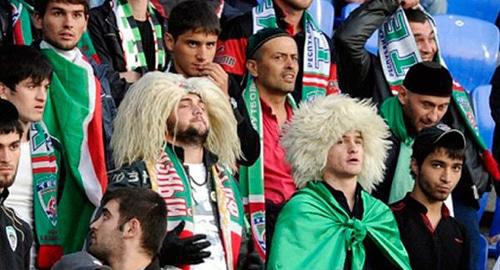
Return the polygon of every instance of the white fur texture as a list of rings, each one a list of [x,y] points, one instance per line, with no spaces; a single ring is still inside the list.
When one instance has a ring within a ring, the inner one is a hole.
[[[308,181],[317,180],[322,180],[322,172],[325,166],[329,149],[347,132],[353,130],[360,131],[363,137],[364,155],[362,170],[358,177],[358,182],[366,191],[371,192],[376,184],[382,181],[385,168],[385,161],[390,143],[387,139],[390,135],[388,127],[382,118],[377,114],[377,110],[370,100],[358,100],[345,95],[320,97],[309,103],[302,103],[300,108],[296,110],[290,124],[285,126],[282,144],[286,152],[286,156],[292,167],[295,184],[299,188],[304,187]]]

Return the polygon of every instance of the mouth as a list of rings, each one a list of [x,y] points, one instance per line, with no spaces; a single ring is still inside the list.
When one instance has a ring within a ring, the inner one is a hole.
[[[44,106],[36,106],[34,107],[36,111],[41,112],[45,111],[44,110]]]
[[[360,162],[361,161],[357,158],[351,158],[347,160],[347,163],[350,164],[359,164]]]
[[[59,34],[60,37],[65,40],[72,40],[74,37],[75,36],[71,33],[67,32],[63,32]]]
[[[282,76],[285,81],[289,83],[294,83],[295,81],[296,76],[295,73],[284,73],[286,74],[282,74],[284,75]]]

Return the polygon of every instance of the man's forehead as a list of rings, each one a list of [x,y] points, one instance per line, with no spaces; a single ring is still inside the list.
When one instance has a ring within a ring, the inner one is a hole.
[[[14,131],[7,134],[0,134],[0,145],[4,145],[5,146],[10,145],[14,143],[19,142],[21,138],[21,135]]]
[[[200,96],[201,95],[199,95],[195,93],[190,93],[192,92],[185,94],[181,99],[180,101],[182,102],[183,101],[198,101],[203,102],[203,101]]]
[[[84,5],[80,4],[74,4],[66,2],[54,1],[47,3],[47,10],[56,9],[61,9],[68,12],[83,12],[86,10],[85,9]]]
[[[218,38],[218,36],[214,33],[212,33],[208,32],[201,28],[196,28],[198,29],[192,29],[187,31],[180,35],[181,36],[185,39],[194,40],[202,42],[216,42]]]
[[[419,22],[409,22],[411,30],[414,35],[426,35],[433,33],[434,31],[431,25],[428,21],[427,21],[423,23]]]

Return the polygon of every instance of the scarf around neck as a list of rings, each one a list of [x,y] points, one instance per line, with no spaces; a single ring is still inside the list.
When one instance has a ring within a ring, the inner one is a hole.
[[[174,229],[182,220],[186,223],[184,229],[180,234],[180,238],[185,238],[193,235],[194,227],[194,208],[192,200],[190,182],[182,163],[177,156],[171,145],[166,145],[161,162],[155,165],[154,173],[149,173],[152,178],[152,189],[158,192],[165,199],[167,206],[167,222],[169,231]],[[211,199],[216,201],[220,228],[221,238],[225,252],[226,262],[229,268],[236,269],[244,224],[243,208],[241,202],[237,184],[233,178],[231,172],[226,167],[219,164],[215,164],[208,169],[207,177],[213,177],[208,181],[212,181],[216,191],[210,194]],[[163,177],[161,188],[158,184],[158,177]],[[185,270],[190,269],[188,264],[181,268]],[[167,172],[162,176],[156,172],[159,171]]]
[[[52,140],[43,122],[34,122],[31,126],[29,132],[33,182],[33,192],[34,196],[33,201],[35,231],[36,239],[39,244],[36,267],[45,268],[50,268],[63,254],[63,250],[60,241],[57,225],[57,191],[58,169],[55,152],[52,144]]]
[[[117,26],[120,32],[126,67],[127,71],[133,71],[139,68],[143,68],[147,69],[146,57],[142,43],[142,37],[136,22],[133,16],[131,7],[127,0],[117,0],[113,2],[114,4],[114,13],[116,17]],[[151,25],[153,30],[153,37],[155,48],[155,65],[156,69],[162,69],[165,64],[165,51],[163,45],[163,38],[161,26],[154,14],[155,14],[154,8],[152,4],[148,2],[148,21]]]
[[[311,15],[306,10],[303,16],[303,20],[305,32],[305,42],[303,56],[303,84],[301,96],[301,100],[309,101],[319,96],[325,96],[329,85],[329,80],[331,60],[330,47],[328,41],[314,21]],[[252,9],[253,23],[253,34],[264,28],[278,28],[277,20],[272,0],[266,0]]]
[[[378,43],[379,49],[379,55],[386,80],[389,83],[392,94],[397,95],[404,78],[410,67],[417,63],[422,61],[419,51],[408,21],[401,6],[399,7],[393,15],[389,16],[379,30],[379,39]],[[452,103],[456,106],[467,129],[470,133],[474,142],[478,145],[482,152],[483,165],[490,175],[496,180],[500,180],[500,172],[496,161],[491,153],[487,148],[482,138],[481,138],[469,98],[463,88],[454,80],[452,95]],[[440,53],[440,47],[438,41],[438,34],[435,22],[431,16],[420,6],[419,7],[426,15],[435,35],[434,36],[437,48],[437,53],[434,60],[446,68],[445,62]]]
[[[265,199],[264,176],[264,163],[263,150],[264,146],[263,142],[264,138],[261,103],[259,93],[254,80],[251,76],[243,93],[243,99],[253,127],[259,135],[259,141],[261,150],[258,158],[252,166],[240,166],[240,187],[245,208],[250,218],[250,224],[254,245],[260,257],[265,261],[266,257],[266,243],[265,238],[266,234],[265,225]],[[292,96],[289,93],[286,98],[289,105],[295,110],[297,106]]]

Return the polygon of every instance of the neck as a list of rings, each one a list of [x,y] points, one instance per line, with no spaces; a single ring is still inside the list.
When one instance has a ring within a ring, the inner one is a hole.
[[[109,259],[109,263],[112,269],[132,270],[143,269],[147,267],[152,261],[152,257],[143,252],[137,252],[137,248],[129,249],[125,248],[125,250],[123,254],[119,256],[113,257]]]
[[[421,190],[417,187],[417,183],[415,183],[416,188],[412,191],[410,195],[416,200],[427,208],[428,214],[435,215],[441,215],[441,211],[443,203],[443,201],[430,200],[424,193],[420,191]]]
[[[202,145],[195,145],[193,144],[185,145],[181,143],[180,146],[183,148],[184,152],[184,162],[186,163],[195,164],[199,164],[203,163],[203,156],[204,150]]]
[[[329,185],[335,189],[342,191],[347,200],[349,208],[350,208],[351,212],[354,206],[356,186],[357,184],[357,176],[345,177],[338,176],[333,174],[329,172],[325,172],[323,176],[324,181]]]
[[[284,13],[284,21],[288,24],[292,26],[293,26],[294,31],[292,32],[295,33],[300,32],[302,30],[302,26],[300,23],[302,19],[305,10],[298,10],[292,7],[287,4],[282,0],[273,0],[274,4]]]
[[[260,97],[267,105],[271,107],[272,113],[277,116],[279,125],[286,121],[287,117],[286,104],[287,95],[282,91],[270,91],[261,85],[256,81],[256,86],[259,92]]]
[[[29,137],[29,130],[31,126],[31,122],[22,122],[23,126],[23,134],[21,138],[21,142],[24,143],[28,141],[29,140],[28,135]]]
[[[147,18],[147,9],[149,1],[145,0],[128,0],[129,5],[130,4],[132,11],[133,16],[135,20],[141,21],[145,21]]]

